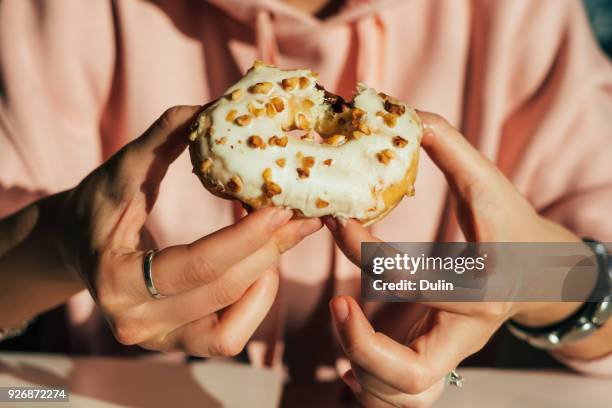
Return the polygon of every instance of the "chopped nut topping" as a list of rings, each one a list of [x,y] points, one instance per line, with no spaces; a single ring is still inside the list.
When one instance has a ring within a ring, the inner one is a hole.
[[[272,146],[286,147],[286,146],[288,142],[288,137],[286,136],[281,137],[283,138],[278,138],[278,137],[274,135],[275,136],[270,137],[268,141],[268,143]]]
[[[262,176],[264,180],[264,181],[269,182],[271,181],[272,174],[272,170],[271,168],[267,168],[263,170]]]
[[[352,120],[351,122],[353,126],[357,126],[361,120],[364,115],[365,117],[366,112],[358,108],[356,108],[351,111]]]
[[[233,90],[230,95],[230,99],[233,101],[239,101],[242,97],[243,95],[242,90],[239,89]]]
[[[324,208],[328,206],[329,204],[330,203],[326,201],[319,198],[317,198],[316,203],[316,207],[319,208]]]
[[[277,194],[281,194],[282,190],[280,186],[272,181],[272,168],[267,168],[263,171],[262,176],[264,180],[264,185],[263,190],[267,197],[272,197]]]
[[[315,158],[312,156],[307,156],[302,158],[302,166],[305,168],[311,168],[314,166],[315,162]]]
[[[406,109],[404,105],[395,104],[391,102],[387,99],[384,104],[384,106],[385,110],[391,113],[396,115],[401,116],[404,114]]]
[[[215,139],[215,142],[216,144],[225,145],[226,141],[227,141],[227,137],[223,137],[219,139]]]
[[[225,187],[224,186],[221,182],[217,182],[214,187],[214,188],[216,191],[221,193],[225,191]]]
[[[295,120],[296,127],[301,130],[310,130],[310,124],[307,117],[302,113],[301,112],[296,115]]]
[[[333,146],[337,146],[344,143],[346,139],[347,138],[343,135],[339,134],[335,134],[323,140],[325,144],[328,144]]]
[[[300,77],[299,80],[299,88],[301,89],[303,89],[307,88],[310,83],[309,79],[306,77]]]
[[[233,122],[236,119],[237,111],[236,109],[231,109],[227,114],[225,120],[229,122]]]
[[[199,121],[197,120],[191,124],[190,129],[189,127],[190,132],[196,132],[198,130],[199,126]]]
[[[267,64],[261,60],[256,60],[253,65],[254,70],[255,69],[266,66]]]
[[[265,109],[263,108],[256,108],[254,104],[253,103],[249,103],[247,106],[249,112],[255,116],[255,117],[259,117],[263,115],[265,113]]]
[[[400,136],[395,136],[392,140],[394,146],[402,148],[408,144],[408,141]]]
[[[303,108],[308,109],[312,108],[314,106],[314,102],[312,100],[308,99],[304,99],[302,102],[302,104]]]
[[[392,113],[387,113],[389,114],[385,114],[384,119],[385,124],[389,127],[395,127],[397,123],[397,115],[396,115]]]
[[[342,126],[346,124],[346,120],[343,118],[339,118],[338,121],[338,125]]]
[[[298,151],[295,156],[297,158],[295,159],[301,160],[304,156],[302,152],[300,151]]]
[[[385,112],[381,111],[377,111],[376,114],[377,117],[383,117],[385,116]]]
[[[228,187],[232,192],[237,193],[241,191],[243,186],[242,180],[237,176],[232,176],[227,184]]]
[[[265,108],[267,117],[273,118],[276,114],[276,110],[273,104],[271,103],[266,103]]]
[[[392,150],[388,149],[384,149],[376,154],[376,156],[379,162],[385,165],[388,165],[391,159],[395,158],[395,154]]]
[[[270,101],[274,107],[277,112],[282,112],[284,109],[284,104],[283,100],[279,97],[273,97]]]
[[[275,162],[279,167],[284,168],[286,163],[286,159],[282,158],[280,158],[275,161]]]
[[[277,184],[273,182],[269,181],[264,184],[264,192],[266,196],[270,198],[274,196],[282,193],[282,188]]]
[[[265,143],[260,136],[256,135],[253,135],[248,138],[247,142],[250,147],[255,148],[259,148],[264,149],[266,145]]]
[[[308,178],[310,175],[310,169],[308,168],[296,168],[299,178]]]
[[[236,123],[241,126],[246,126],[250,124],[251,120],[251,116],[249,115],[242,115],[236,118]]]
[[[327,159],[323,162],[326,166],[330,166],[332,164],[333,160],[331,159]]]
[[[267,94],[272,88],[273,84],[270,82],[259,82],[249,88],[249,91],[256,94]]]
[[[366,135],[370,135],[371,133],[369,126],[364,122],[360,122],[357,127],[359,131]]]
[[[290,91],[294,89],[298,84],[299,80],[298,77],[290,77],[292,78],[287,78],[282,80],[281,84],[283,89],[286,91]]]
[[[202,162],[200,166],[200,169],[201,173],[207,173],[210,169],[213,163],[213,160],[210,158],[208,158]]]
[[[366,136],[367,135],[362,132],[358,131],[353,131],[352,136],[354,140],[357,140],[364,136]]]

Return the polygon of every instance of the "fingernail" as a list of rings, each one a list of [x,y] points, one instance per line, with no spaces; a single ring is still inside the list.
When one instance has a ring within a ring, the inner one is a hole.
[[[320,229],[322,226],[321,221],[317,218],[311,218],[309,219],[305,219],[301,220],[301,224],[299,227],[298,232],[300,236],[304,237],[313,233]]]
[[[335,218],[332,216],[325,216],[324,218],[323,216],[323,221],[327,228],[332,232],[336,232],[338,228],[337,222]]]
[[[293,215],[292,211],[287,209],[279,208],[273,208],[270,217],[270,223],[272,228],[275,229],[285,224],[290,220]]]
[[[353,393],[358,394],[362,392],[362,387],[355,377],[349,374],[349,375],[346,374],[342,376],[342,379],[346,385],[350,388]]]
[[[341,297],[331,300],[331,309],[334,320],[338,323],[344,323],[348,319],[349,315],[349,307],[347,302],[344,298]]]

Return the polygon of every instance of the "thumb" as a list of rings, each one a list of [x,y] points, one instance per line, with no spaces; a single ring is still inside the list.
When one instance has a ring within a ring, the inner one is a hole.
[[[340,344],[350,358],[351,352],[355,350],[356,343],[368,343],[369,338],[374,335],[375,331],[357,303],[352,297],[343,295],[332,299],[329,304],[330,310],[334,321]]]
[[[103,188],[108,190],[105,196],[114,198],[108,202],[108,207],[120,221],[113,232],[127,246],[135,248],[140,239],[140,231],[157,198],[160,184],[170,165],[186,149],[188,142],[188,127],[201,108],[197,106],[178,106],[169,109],[139,137],[126,145],[83,182],[87,185],[91,185],[96,190]],[[100,179],[106,181],[100,184]],[[87,184],[87,179],[93,182]],[[116,212],[122,213],[119,217]]]
[[[124,152],[125,158],[129,165],[124,169],[131,173],[138,172],[151,184],[159,184],[170,164],[184,151],[188,143],[188,127],[194,121],[196,116],[203,108],[199,106],[176,106],[166,110],[141,136],[127,145]]]
[[[358,222],[352,219],[345,219],[335,218],[331,216],[325,216],[322,220],[332,234],[338,246],[348,259],[356,265],[360,265],[361,261],[361,242],[382,242],[374,236]]]
[[[451,125],[442,117],[436,114],[419,111],[419,116],[422,120],[425,128],[421,145],[435,164],[444,174],[451,188],[458,194],[460,199],[469,200],[476,198],[475,196],[485,192],[494,192],[509,183],[495,165],[476,149]]]

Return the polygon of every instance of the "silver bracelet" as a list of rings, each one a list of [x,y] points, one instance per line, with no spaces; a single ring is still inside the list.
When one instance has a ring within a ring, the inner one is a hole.
[[[559,347],[567,342],[577,341],[590,335],[603,326],[612,316],[612,258],[603,243],[587,238],[582,239],[593,251],[596,256],[599,274],[597,283],[591,298],[598,299],[594,301],[587,301],[575,312],[564,320],[555,324],[543,327],[527,327],[511,320],[506,321],[506,326],[512,334],[536,348],[547,349],[553,349]]]

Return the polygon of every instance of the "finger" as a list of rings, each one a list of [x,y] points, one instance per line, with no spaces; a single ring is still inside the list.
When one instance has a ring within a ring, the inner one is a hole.
[[[347,372],[342,378],[356,395],[361,403],[368,407],[373,406],[388,406],[408,408],[413,407],[417,408],[430,407],[439,398],[443,391],[445,379],[440,379],[424,392],[414,395],[404,393],[382,382],[375,377],[356,366]],[[357,393],[353,388],[357,383]],[[352,382],[352,386],[348,384]]]
[[[163,295],[173,295],[200,286],[217,278],[232,265],[245,258],[267,243],[277,230],[288,223],[292,215],[290,211],[273,208],[267,208],[258,211],[225,228],[203,238],[189,245],[181,245],[165,248],[155,255],[151,264],[151,276],[157,291]],[[145,285],[143,269],[144,252],[132,251],[122,249],[108,252],[102,261],[105,279],[100,282],[100,290],[113,298],[113,303],[134,305],[153,300]]]
[[[440,302],[429,301],[418,303],[429,306],[436,309],[457,314],[479,318],[479,317],[495,319],[506,320],[513,309],[513,302],[484,302],[480,301],[464,302]]]
[[[361,261],[361,242],[381,242],[380,240],[369,233],[369,231],[356,221],[352,219],[342,219],[334,218],[330,216],[325,216],[323,221],[332,234],[338,246],[347,257],[354,263],[359,265]]]
[[[296,245],[303,237],[310,234],[319,229],[321,225],[318,219],[302,219],[293,221],[279,230],[275,238],[247,258],[232,266],[221,276],[213,282],[190,290],[184,293],[148,303],[149,314],[156,317],[154,324],[158,326],[158,331],[168,332],[176,328],[222,309],[238,301],[252,284],[267,270],[275,265],[279,260],[281,253]]]
[[[422,392],[435,382],[434,377],[430,378],[427,369],[422,363],[416,351],[397,342],[379,332],[375,332],[358,305],[350,296],[340,296],[329,302],[341,346],[350,360],[385,383],[405,393],[416,394]]]
[[[432,319],[431,329],[423,335],[418,337],[410,343],[409,347],[417,352],[419,359],[419,363],[424,369],[426,381],[421,386],[431,385],[431,381],[446,375],[455,368],[467,357],[477,352],[484,346],[495,331],[499,328],[503,321],[499,320],[482,319],[469,316],[441,311],[436,311],[430,315]]]
[[[227,269],[248,257],[267,244],[278,230],[289,223],[293,212],[281,208],[269,207],[254,212],[244,217],[234,224],[215,232],[188,245],[179,245],[164,249],[155,256],[154,260],[155,286],[162,295],[174,295],[213,281],[223,274]],[[281,245],[285,245],[284,238],[289,236],[281,234],[277,242]]]
[[[421,144],[437,167],[444,173],[449,183],[460,195],[465,196],[473,194],[473,188],[495,188],[500,181],[505,185],[505,179],[493,163],[472,146],[461,134],[442,117],[432,113],[419,111],[418,113],[424,124],[425,128]]]
[[[175,335],[178,341],[176,343],[180,349],[192,355],[203,356],[234,356],[240,353],[257,328],[264,319],[273,303],[278,289],[279,276],[277,270],[269,269],[252,285],[238,301],[219,314],[218,321],[212,328],[211,323],[208,319],[199,320],[189,324],[178,330]]]
[[[134,248],[138,245],[139,232],[144,225],[145,221],[157,198],[160,184],[169,167],[186,148],[188,141],[188,127],[201,107],[197,106],[178,106],[169,109],[141,136],[125,146],[96,171],[109,178],[108,183],[102,184],[102,189],[109,191],[104,196],[114,198],[113,207],[116,207],[119,219],[113,232],[112,241],[118,246]]]
[[[386,408],[394,406],[382,400],[373,394],[363,388],[355,376],[352,369],[349,369],[346,373],[341,376],[342,381],[346,384],[353,393],[360,404],[362,406],[370,408]]]
[[[126,146],[130,156],[139,162],[139,168],[144,169],[149,169],[154,162],[160,164],[160,167],[166,167],[176,159],[181,152],[185,149],[189,142],[188,135],[190,125],[195,121],[197,114],[208,106],[208,104],[204,106],[175,106],[168,109],[147,129],[144,134]]]

